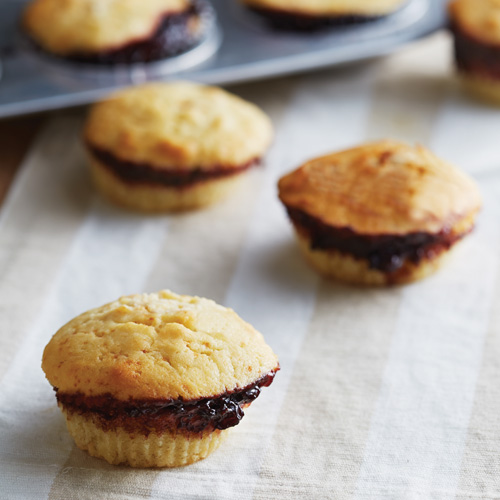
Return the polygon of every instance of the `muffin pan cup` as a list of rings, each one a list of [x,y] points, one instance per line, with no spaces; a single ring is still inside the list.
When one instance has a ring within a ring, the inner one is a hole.
[[[99,66],[80,65],[45,56],[30,49],[22,40],[18,27],[20,13],[26,1],[4,0],[0,5],[0,117],[4,117],[89,103],[99,99],[115,89],[151,80],[168,79],[184,79],[213,84],[225,84],[255,80],[364,60],[392,52],[399,46],[430,34],[446,25],[445,0],[410,0],[397,12],[384,18],[363,24],[333,27],[315,32],[298,33],[274,30],[259,16],[239,4],[237,0],[212,0],[217,19],[201,43],[189,51],[160,62],[103,68]]]

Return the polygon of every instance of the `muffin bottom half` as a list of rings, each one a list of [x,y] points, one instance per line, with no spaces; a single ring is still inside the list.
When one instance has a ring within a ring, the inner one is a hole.
[[[456,23],[452,23],[451,28],[454,38],[454,49],[456,66],[464,87],[470,94],[483,100],[492,103],[500,104],[500,46],[482,41],[478,38],[469,34]]]
[[[468,94],[482,101],[500,106],[500,78],[490,78],[480,75],[475,75],[471,73],[461,72],[460,75],[460,79],[463,87]]]
[[[368,260],[356,258],[347,253],[332,249],[311,249],[311,239],[296,230],[296,235],[301,251],[312,267],[322,275],[345,283],[357,285],[380,286],[404,284],[420,280],[436,272],[448,258],[453,247],[430,258],[425,258],[416,263],[406,259],[398,270],[393,272],[386,272],[371,268]]]
[[[108,67],[138,63],[146,63],[164,60],[184,53],[192,49],[200,43],[214,21],[212,9],[205,0],[194,0],[185,11],[159,15],[158,26],[149,36],[143,39],[132,40],[116,47],[93,51],[70,52],[66,54],[50,52],[28,34],[28,40],[33,49],[47,57],[66,62],[76,64],[96,65],[104,67]]]
[[[155,213],[176,212],[205,207],[215,203],[230,195],[233,190],[237,189],[247,171],[237,172],[231,175],[201,181],[185,186],[171,186],[159,184],[132,182],[128,182],[121,179],[113,173],[102,163],[91,157],[90,159],[91,173],[95,184],[102,194],[113,203],[122,207],[148,213]]]
[[[72,412],[68,412],[63,406],[62,411],[65,417],[68,430],[78,447],[94,457],[103,459],[114,465],[122,464],[140,468],[178,467],[188,465],[203,459],[218,448],[230,430],[214,430],[198,434],[180,432],[174,433],[168,431],[143,433],[132,433],[120,427],[113,429],[104,429],[96,423],[92,415],[82,415]]]

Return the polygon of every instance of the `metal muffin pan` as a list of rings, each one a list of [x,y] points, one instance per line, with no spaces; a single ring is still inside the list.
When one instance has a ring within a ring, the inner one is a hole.
[[[397,12],[385,18],[364,24],[330,28],[319,32],[307,33],[292,33],[273,30],[259,17],[246,9],[235,0],[211,0],[217,15],[217,23],[200,44],[189,52],[162,62],[134,65],[127,67],[99,68],[54,61],[29,51],[23,45],[18,31],[19,17],[26,0],[3,0],[0,4],[0,51],[1,65],[0,88],[0,117],[4,117],[88,103],[97,100],[117,88],[150,80],[179,78],[214,84],[225,84],[255,80],[363,60],[389,53],[405,43],[426,36],[443,27],[446,23],[445,0],[410,0]]]

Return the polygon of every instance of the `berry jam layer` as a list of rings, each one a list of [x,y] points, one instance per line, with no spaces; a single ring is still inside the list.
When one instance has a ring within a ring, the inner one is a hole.
[[[460,71],[464,73],[490,79],[496,79],[500,80],[500,46],[482,42],[466,33],[455,25],[451,25],[454,36],[455,57],[457,66]]]
[[[283,31],[315,31],[337,26],[342,26],[370,22],[379,19],[384,16],[341,15],[339,16],[317,16],[291,12],[277,9],[256,7],[249,7],[249,9],[265,18],[272,28]]]
[[[187,51],[200,42],[213,15],[211,10],[204,1],[197,0],[186,10],[179,13],[170,13],[163,15],[156,29],[149,38],[131,42],[115,48],[98,52],[75,52],[62,57],[49,53],[35,43],[36,49],[49,56],[72,62],[87,64],[106,65],[111,66],[121,64],[144,63],[155,61],[181,54]]]
[[[459,235],[444,231],[437,233],[416,232],[405,235],[361,235],[348,228],[339,228],[330,226],[300,210],[287,207],[288,214],[297,230],[308,237],[311,242],[311,250],[334,250],[348,254],[355,258],[367,260],[370,268],[386,273],[394,273],[401,269],[407,261],[417,264],[424,259],[431,259],[448,249],[465,235],[465,233]]]
[[[174,432],[178,431],[197,434],[225,429],[237,425],[244,416],[243,407],[249,404],[259,396],[262,388],[271,385],[279,367],[260,378],[255,382],[241,389],[225,393],[213,398],[206,398],[187,401],[181,400],[132,400],[124,401],[116,400],[110,395],[87,397],[81,393],[71,394],[61,393],[56,390],[56,396],[59,403],[70,413],[75,413],[85,416],[92,416],[95,422],[105,430],[114,429],[119,426],[129,432],[139,432],[146,435],[153,431],[159,433],[167,431]]]
[[[208,169],[191,169],[189,170],[176,168],[168,169],[160,169],[148,164],[141,164],[127,161],[120,159],[108,152],[92,146],[88,145],[91,155],[102,165],[123,181],[129,184],[146,184],[159,186],[183,188],[189,187],[201,182],[208,181],[224,177],[228,177],[242,172],[248,169],[253,165],[259,162],[259,159],[252,160],[243,165],[232,167],[215,166]]]

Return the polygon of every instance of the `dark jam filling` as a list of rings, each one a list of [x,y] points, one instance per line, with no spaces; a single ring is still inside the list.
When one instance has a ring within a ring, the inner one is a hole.
[[[61,57],[48,52],[32,41],[38,50],[51,57],[77,63],[104,65],[111,65],[152,62],[177,55],[187,51],[200,42],[208,23],[212,21],[212,11],[203,0],[195,0],[185,11],[178,13],[169,13],[164,15],[158,27],[150,37],[144,40],[130,42],[120,47],[97,52],[75,52]]]
[[[90,145],[87,145],[93,157],[120,179],[131,184],[137,183],[177,187],[188,187],[204,181],[212,180],[237,174],[249,168],[260,161],[255,159],[237,167],[231,167],[215,166],[209,169],[163,169],[157,168],[148,164],[141,164],[120,159],[108,152]]]
[[[262,388],[272,384],[278,368],[261,377],[255,382],[241,389],[224,393],[214,398],[207,398],[185,401],[181,399],[173,400],[135,400],[121,401],[114,398],[110,395],[87,397],[81,393],[71,394],[61,393],[55,389],[58,402],[69,412],[87,416],[92,415],[104,430],[120,427],[129,432],[139,432],[147,434],[153,431],[160,433],[166,431],[183,431],[197,434],[208,431],[221,430],[237,425],[244,416],[242,407],[249,404],[259,396]]]
[[[500,45],[484,43],[466,33],[456,25],[452,25],[451,28],[454,34],[455,59],[458,69],[462,72],[492,79],[500,79]]]
[[[361,235],[348,228],[339,228],[330,226],[300,210],[286,207],[292,221],[299,231],[305,231],[311,241],[311,250],[335,250],[369,262],[369,267],[386,273],[394,273],[401,269],[407,261],[417,264],[424,259],[431,259],[443,251],[448,249],[466,234],[452,234],[448,231],[442,231],[438,233],[414,232],[403,236],[397,235]]]
[[[265,18],[272,28],[282,31],[316,31],[333,27],[364,23],[377,20],[385,16],[342,15],[334,16],[316,16],[304,14],[299,14],[278,9],[254,7],[249,7],[249,9]]]

